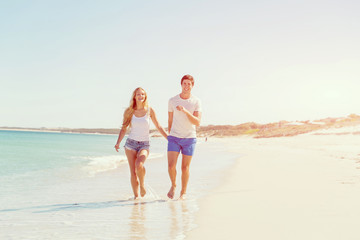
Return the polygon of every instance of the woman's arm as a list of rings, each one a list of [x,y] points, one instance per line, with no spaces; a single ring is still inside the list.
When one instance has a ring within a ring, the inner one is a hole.
[[[120,146],[119,148],[119,146],[126,133],[127,127],[128,126],[124,127],[126,126],[122,126],[121,130],[120,130],[116,145],[115,144],[115,149],[118,153],[119,151]]]
[[[115,146],[116,151],[119,152],[118,149],[119,151],[119,146],[126,133],[127,129],[129,125],[128,121],[124,121],[126,120],[125,118],[127,117],[126,113],[128,109],[126,110],[125,110],[124,114],[124,118],[122,127],[119,133],[119,134],[116,145]]]
[[[173,121],[173,112],[168,112],[168,133],[170,134],[171,129]]]
[[[150,107],[150,116],[155,126],[162,135],[163,136],[167,139],[168,134],[165,132],[164,128],[160,125],[158,121],[154,110]]]

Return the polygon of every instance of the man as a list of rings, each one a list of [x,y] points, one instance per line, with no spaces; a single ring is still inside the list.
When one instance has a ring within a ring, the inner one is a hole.
[[[170,199],[174,198],[176,187],[176,165],[179,154],[182,153],[182,174],[181,178],[182,182],[182,188],[180,194],[180,199],[184,199],[186,193],[189,176],[189,168],[194,152],[196,141],[196,126],[200,126],[201,116],[201,103],[199,99],[191,94],[191,91],[194,85],[194,78],[190,75],[184,75],[181,81],[182,92],[169,100],[168,111],[168,129],[169,133],[168,140],[168,170],[171,183],[171,187],[167,195]]]

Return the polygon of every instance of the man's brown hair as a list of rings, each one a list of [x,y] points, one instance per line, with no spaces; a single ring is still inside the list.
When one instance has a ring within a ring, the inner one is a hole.
[[[184,80],[190,80],[193,86],[194,86],[194,79],[191,75],[187,74],[188,75],[184,75],[181,80],[181,84],[182,84]]]

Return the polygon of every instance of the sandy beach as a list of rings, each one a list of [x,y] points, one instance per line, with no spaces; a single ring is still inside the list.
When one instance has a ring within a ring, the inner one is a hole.
[[[297,240],[360,239],[360,233],[357,226],[360,219],[360,171],[359,126],[345,128],[323,129],[316,132],[290,137],[266,138],[236,137],[200,139],[197,145],[196,155],[191,166],[190,183],[186,200],[169,200],[166,196],[169,186],[166,162],[165,139],[152,138],[152,155],[147,162],[147,196],[139,201],[130,200],[131,194],[128,169],[123,152],[115,155],[112,148],[107,150],[115,136],[80,134],[22,132],[2,132],[10,144],[3,150],[1,159],[10,159],[3,162],[0,188],[2,192],[0,214],[0,239],[204,239],[239,239],[256,240],[260,239]],[[25,153],[33,151],[29,156],[13,155],[11,146],[20,144]],[[46,143],[58,146],[57,152],[49,151]],[[20,170],[19,165],[25,166]]]
[[[198,227],[188,233],[186,239],[237,239],[258,240],[263,239],[290,240],[299,239],[303,240],[360,239],[360,233],[357,226],[360,219],[360,152],[359,145],[360,141],[359,128],[346,129],[345,134],[339,134],[339,129],[331,129],[313,133],[291,137],[256,139],[246,137],[236,138],[216,139],[211,141],[219,141],[228,143],[228,151],[236,152],[242,155],[226,173],[221,185],[217,188],[210,191],[208,195],[200,201],[200,208],[195,221]]]

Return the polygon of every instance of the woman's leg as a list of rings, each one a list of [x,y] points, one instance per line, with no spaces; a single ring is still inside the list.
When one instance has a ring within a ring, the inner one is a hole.
[[[139,179],[140,185],[140,194],[142,198],[146,193],[146,190],[144,184],[144,180],[146,171],[144,165],[149,153],[149,151],[145,149],[142,149],[138,154],[135,164],[135,170],[137,175]]]
[[[138,191],[139,186],[138,177],[136,173],[135,165],[137,156],[137,152],[133,150],[128,150],[130,149],[125,148],[125,152],[127,157],[130,169],[131,177],[131,184],[133,191],[135,200],[139,195],[139,189]]]

